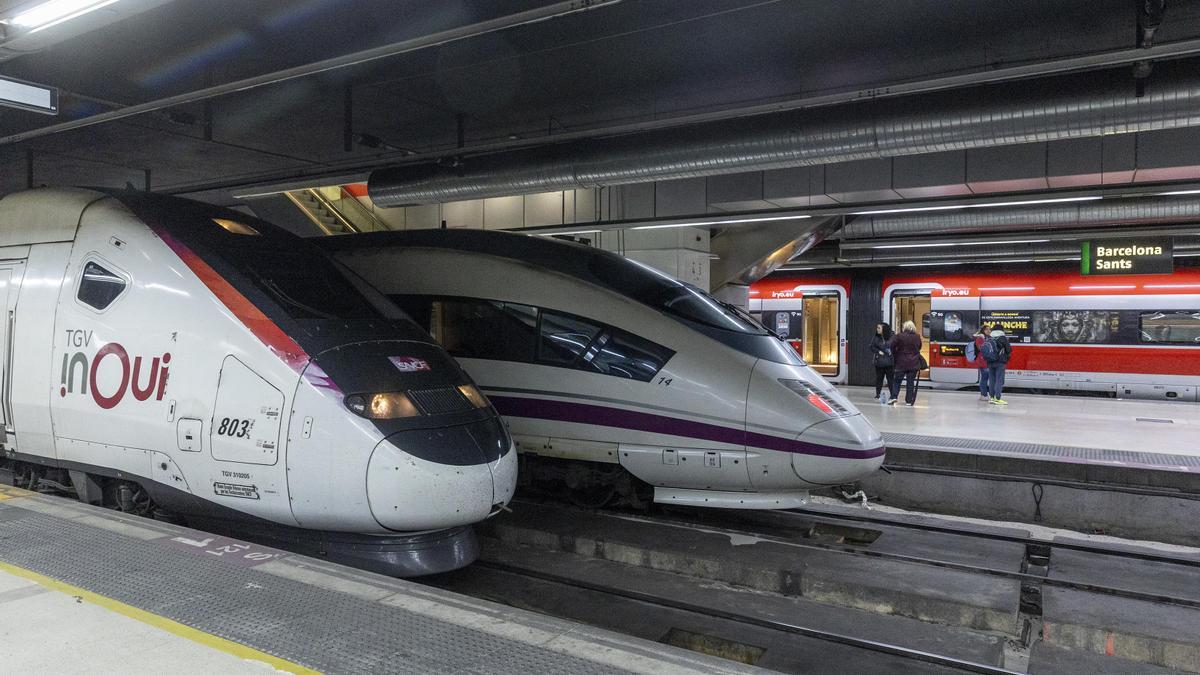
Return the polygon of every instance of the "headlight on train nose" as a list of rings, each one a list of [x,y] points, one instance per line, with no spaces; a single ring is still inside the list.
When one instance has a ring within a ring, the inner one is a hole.
[[[421,414],[417,408],[405,394],[396,392],[371,394],[356,394],[346,397],[345,402],[346,407],[359,416],[370,419],[390,419],[419,416]]]
[[[835,417],[852,414],[843,405],[803,380],[782,378],[777,381],[804,399],[812,405],[828,415]]]
[[[478,389],[475,385],[469,384],[464,384],[457,387],[460,393],[476,408],[484,408],[488,407],[489,403],[485,396]]]

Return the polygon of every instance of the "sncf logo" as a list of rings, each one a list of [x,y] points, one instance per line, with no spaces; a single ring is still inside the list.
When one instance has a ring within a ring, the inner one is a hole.
[[[387,358],[396,368],[402,372],[430,371],[431,367],[427,361],[413,357],[399,357],[393,356]]]
[[[61,381],[60,396],[65,397],[69,394],[89,395],[101,409],[114,409],[128,394],[138,401],[146,401],[152,397],[156,400],[163,400],[169,376],[170,352],[147,360],[141,356],[131,357],[121,343],[105,343],[91,358],[85,352],[64,353],[61,368]],[[119,380],[112,376],[119,372]],[[103,366],[105,375],[100,374]]]

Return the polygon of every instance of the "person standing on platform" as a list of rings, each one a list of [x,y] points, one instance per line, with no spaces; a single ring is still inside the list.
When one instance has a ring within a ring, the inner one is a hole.
[[[914,322],[905,320],[900,333],[894,335],[889,342],[894,360],[896,375],[892,383],[892,404],[898,397],[901,384],[906,382],[905,399],[906,405],[910,407],[914,406],[917,394],[917,378],[921,368],[922,357],[921,352],[922,341],[916,330]]]
[[[883,404],[887,404],[890,399],[888,394],[893,390],[893,383],[895,371],[895,363],[889,342],[893,335],[890,325],[883,323],[878,323],[870,347],[872,352],[875,371],[875,397]],[[883,393],[883,385],[885,378],[887,383],[887,394]]]
[[[973,341],[966,344],[966,359],[968,363],[977,369],[980,394],[981,401],[990,401],[990,392],[989,388],[990,372],[988,364],[983,358],[982,349],[984,343],[990,335],[991,330],[989,326],[984,325],[973,336]]]
[[[998,327],[994,327],[989,337],[985,342],[982,349],[984,357],[988,364],[990,380],[990,403],[996,405],[1005,405],[1009,404],[1002,397],[1006,366],[1011,357],[1012,347],[1004,331]]]

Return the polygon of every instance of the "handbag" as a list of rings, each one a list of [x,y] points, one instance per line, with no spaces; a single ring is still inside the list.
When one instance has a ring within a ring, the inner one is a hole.
[[[929,369],[929,365],[925,356],[918,351],[918,363],[919,367],[918,370],[925,370]]]
[[[894,359],[890,350],[886,350],[882,352],[876,352],[874,362],[875,368],[889,368],[894,366]]]

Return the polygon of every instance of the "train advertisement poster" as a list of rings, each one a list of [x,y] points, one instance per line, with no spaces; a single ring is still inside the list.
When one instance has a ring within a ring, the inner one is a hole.
[[[1123,312],[1114,310],[1033,310],[1029,311],[999,311],[983,312],[981,320],[984,325],[1001,327],[1014,343],[1101,344],[1122,342],[1127,336],[1121,334],[1124,328],[1136,328],[1137,316],[1123,317]]]

